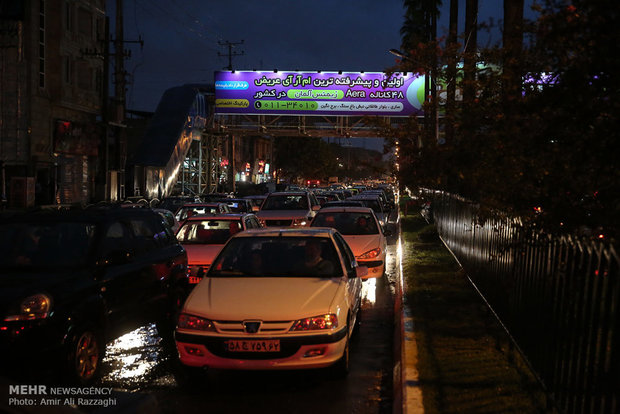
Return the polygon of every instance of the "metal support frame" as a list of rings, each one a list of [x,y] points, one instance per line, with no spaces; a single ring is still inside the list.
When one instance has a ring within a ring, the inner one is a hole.
[[[209,135],[204,135],[206,142],[206,148],[207,152],[206,161],[207,172],[206,177],[206,184],[205,191],[209,193],[217,192],[219,182],[220,174],[220,140],[217,136]]]
[[[183,164],[179,182],[183,193],[188,193],[194,195],[216,192],[220,176],[220,138],[205,132],[201,135],[201,139],[193,141]]]
[[[219,128],[225,128],[229,133],[233,131],[242,135],[260,133],[272,136],[307,136],[322,137],[331,136],[354,137],[379,137],[375,126],[367,123],[368,118],[357,116],[305,116],[271,115],[216,115],[214,122]],[[394,127],[405,122],[408,117],[383,117]]]
[[[348,140],[355,137],[378,137],[374,126],[368,125],[365,117],[333,116],[296,116],[274,115],[217,115],[207,124],[211,126],[202,132],[201,139],[193,142],[183,164],[178,184],[181,188],[183,193],[198,194],[217,192],[221,173],[220,160],[222,153],[222,146],[230,142],[234,135],[249,135],[264,134],[272,137],[279,136],[287,136],[342,137]],[[386,117],[393,126],[405,122],[407,118],[392,118]],[[229,149],[231,161],[234,154],[233,148]],[[229,164],[229,168],[234,168],[233,164]]]

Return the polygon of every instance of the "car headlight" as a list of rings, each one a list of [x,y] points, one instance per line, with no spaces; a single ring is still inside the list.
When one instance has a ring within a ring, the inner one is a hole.
[[[381,254],[381,248],[377,248],[366,252],[357,257],[357,259],[362,259],[360,260],[369,259],[373,259],[377,257]]]
[[[318,316],[306,318],[295,321],[290,331],[302,331],[319,330],[332,329],[338,327],[338,322],[336,314],[327,314]]]
[[[179,317],[177,323],[178,328],[194,330],[207,331],[215,331],[214,325],[212,321],[208,319],[182,313]]]
[[[27,297],[20,304],[19,314],[5,317],[4,321],[18,321],[42,319],[47,318],[51,307],[51,298],[44,294],[38,294]]]
[[[311,220],[307,218],[297,218],[292,220],[292,225],[295,226],[305,226],[309,224]]]

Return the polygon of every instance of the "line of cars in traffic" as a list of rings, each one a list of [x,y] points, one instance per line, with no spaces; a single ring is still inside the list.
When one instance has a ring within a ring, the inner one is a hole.
[[[0,282],[2,299],[0,309],[0,355],[18,355],[2,366],[19,370],[22,362],[54,363],[64,377],[81,384],[92,383],[100,371],[106,343],[118,335],[147,322],[155,322],[162,335],[173,334],[181,363],[189,369],[208,367],[236,369],[278,369],[331,367],[338,375],[348,373],[350,337],[359,320],[362,279],[384,275],[387,230],[372,208],[358,205],[321,208],[317,195],[309,191],[274,192],[263,197],[259,208],[252,200],[214,196],[211,201],[165,200],[154,208],[121,208],[128,205],[102,205],[84,209],[52,210],[0,216],[0,242],[7,255],[0,260]]]

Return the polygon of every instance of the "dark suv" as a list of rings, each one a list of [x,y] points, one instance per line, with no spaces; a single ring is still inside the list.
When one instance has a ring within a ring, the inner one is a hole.
[[[24,371],[25,365],[34,364],[37,369],[49,367],[49,361],[60,361],[63,373],[72,381],[82,384],[90,383],[99,373],[105,350],[106,342],[147,322],[155,322],[172,330],[175,313],[189,292],[187,273],[187,254],[158,214],[149,209],[129,209],[114,207],[98,207],[78,210],[29,212],[0,218],[0,348],[0,368],[6,376]]]

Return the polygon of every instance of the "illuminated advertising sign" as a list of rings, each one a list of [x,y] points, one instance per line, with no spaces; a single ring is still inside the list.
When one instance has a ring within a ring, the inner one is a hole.
[[[288,115],[324,116],[337,115],[348,115],[352,116],[373,115],[399,117],[414,115],[422,115],[422,104],[424,100],[424,76],[410,73],[394,73],[389,76],[385,73],[343,72],[295,72],[265,71],[217,71],[215,75],[215,112],[221,114]]]

